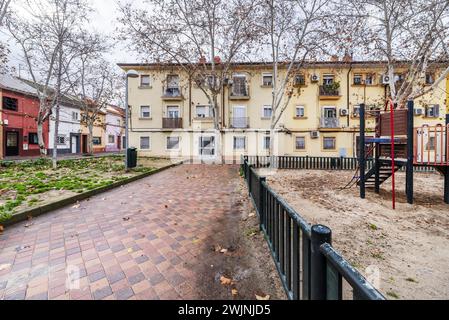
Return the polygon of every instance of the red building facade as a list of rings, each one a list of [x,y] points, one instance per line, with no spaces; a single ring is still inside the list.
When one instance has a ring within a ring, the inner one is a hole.
[[[1,89],[1,133],[2,149],[1,158],[12,157],[20,157],[37,156],[40,154],[37,135],[37,124],[36,119],[38,115],[39,107],[39,100],[35,97],[29,94],[9,90],[5,89]],[[48,148],[49,122],[45,121],[43,128],[44,141],[46,150]]]

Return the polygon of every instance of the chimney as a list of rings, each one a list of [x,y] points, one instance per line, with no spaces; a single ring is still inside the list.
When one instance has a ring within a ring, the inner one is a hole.
[[[203,56],[201,56],[199,60],[200,65],[201,64],[205,64],[207,61],[205,57]]]
[[[214,59],[214,63],[217,64],[221,64],[221,58],[219,56],[215,56]]]
[[[339,60],[338,55],[332,55],[330,61],[333,62],[338,62]]]

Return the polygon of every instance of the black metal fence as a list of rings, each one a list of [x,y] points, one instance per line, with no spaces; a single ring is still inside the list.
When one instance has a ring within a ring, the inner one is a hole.
[[[332,247],[331,230],[323,225],[310,226],[296,211],[268,186],[265,178],[258,175],[247,159],[243,159],[242,170],[246,180],[250,195],[260,220],[260,226],[266,237],[281,280],[289,299],[296,300],[343,300],[343,278],[352,288],[353,299],[362,300],[384,300],[385,298],[354,268]]]
[[[269,167],[279,169],[299,169],[322,170],[350,170],[354,171],[358,169],[358,158],[342,157],[325,157],[303,156],[244,156],[242,162],[246,159],[250,165],[256,168],[260,168]],[[420,167],[414,166],[414,172],[435,172],[435,169],[431,167]],[[374,159],[369,158],[366,162],[366,167],[369,171],[374,165]],[[405,172],[405,166],[400,170]]]

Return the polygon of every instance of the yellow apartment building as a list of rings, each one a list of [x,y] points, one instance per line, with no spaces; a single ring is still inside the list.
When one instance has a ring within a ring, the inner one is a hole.
[[[93,153],[105,152],[106,146],[106,111],[99,111],[95,119],[92,136],[93,140]],[[84,113],[86,112],[82,110],[81,117],[82,121],[81,122],[81,153],[88,153],[89,143],[89,129],[86,123]],[[91,112],[88,113],[92,116]]]
[[[219,97],[219,118],[223,128],[220,135],[221,144],[215,144],[212,115],[206,96],[177,64],[118,64],[124,71],[134,69],[140,74],[139,78],[129,79],[130,131],[130,146],[137,148],[140,154],[151,156],[191,158],[208,158],[217,153],[216,147],[221,147],[221,153],[227,161],[238,161],[241,155],[268,155],[270,140],[269,136],[272,96],[272,67],[263,63],[242,63],[234,65],[228,80]],[[309,63],[293,77],[291,85],[293,95],[277,127],[274,137],[274,155],[344,156],[353,158],[357,153],[357,141],[359,134],[359,104],[366,103],[367,109],[384,108],[388,94],[385,77],[386,65],[380,62],[338,61]],[[415,126],[443,124],[446,111],[448,81],[439,84],[438,88],[415,101]],[[437,69],[426,75],[426,85],[431,85],[441,71]],[[367,117],[367,129],[373,131],[375,123],[374,117]],[[398,67],[397,81],[403,80]],[[287,72],[281,68],[280,72]]]

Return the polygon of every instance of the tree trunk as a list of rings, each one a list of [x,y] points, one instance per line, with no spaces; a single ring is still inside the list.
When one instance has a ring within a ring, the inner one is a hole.
[[[59,116],[60,110],[59,105],[58,103],[55,107],[54,134],[53,140],[54,139],[52,154],[52,164],[53,170],[56,170],[57,168],[58,147],[59,124]]]
[[[46,156],[45,141],[44,142],[43,127],[43,121],[39,119],[38,118],[37,125],[38,143],[41,157],[42,156]]]
[[[89,131],[89,135],[88,140],[89,138],[88,147],[89,145],[88,150],[89,155],[93,155],[93,123],[89,123],[88,126]]]

